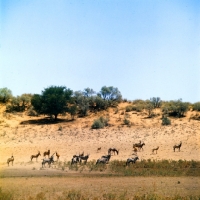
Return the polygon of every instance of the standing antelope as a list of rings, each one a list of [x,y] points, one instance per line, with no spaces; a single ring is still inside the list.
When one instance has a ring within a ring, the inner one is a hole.
[[[158,148],[159,150],[159,146],[156,148],[152,149],[152,154],[153,154],[155,150],[157,155],[157,152]]]
[[[9,165],[9,163],[12,162],[12,167],[13,165],[14,158],[12,154],[11,158],[8,158],[7,161],[8,167]]]
[[[173,145],[174,153],[176,148],[179,149],[179,152],[182,145],[182,143],[181,141],[179,145],[174,145],[174,147]]]
[[[50,150],[49,150],[43,153],[43,154],[45,158],[47,154],[49,159],[50,154]]]
[[[137,159],[138,160],[140,159],[136,156],[135,158],[128,158],[126,162],[126,166],[130,164],[131,163],[136,163]]]
[[[50,158],[46,159],[47,158],[42,159],[42,167],[45,167],[45,165],[47,162],[50,168],[51,163],[54,163],[54,156],[53,158],[54,153]]]
[[[78,164],[76,163],[80,162],[80,158],[79,155],[73,155],[72,159],[71,160],[71,165],[74,164]]]
[[[40,155],[41,157],[40,151],[37,152],[39,153],[35,155],[31,155],[30,160],[31,158],[31,162],[33,158],[36,158],[36,162],[37,160],[37,159]]]
[[[96,165],[101,163],[106,164],[108,163],[111,157],[111,154],[108,155],[104,156],[103,156],[97,160]]]
[[[56,155],[58,161],[60,156],[60,155],[56,152]]]
[[[89,154],[85,155],[87,156],[79,156],[80,164],[82,161],[83,159],[85,161],[85,165],[86,164],[89,157]]]

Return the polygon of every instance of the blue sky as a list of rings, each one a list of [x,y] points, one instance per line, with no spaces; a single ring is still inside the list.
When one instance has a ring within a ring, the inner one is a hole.
[[[52,85],[65,86],[75,91],[90,87],[98,93],[102,86],[113,86],[118,88],[124,98],[131,100],[138,99],[148,99],[152,97],[159,97],[163,100],[176,100],[180,98],[184,101],[195,102],[200,101],[200,1],[196,0],[100,0],[53,0],[36,0],[32,1],[26,0],[0,0],[0,88],[6,87],[12,90],[14,96],[26,93],[40,93],[43,89]]]

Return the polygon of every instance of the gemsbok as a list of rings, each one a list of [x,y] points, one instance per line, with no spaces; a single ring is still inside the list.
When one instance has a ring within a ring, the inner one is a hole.
[[[59,160],[60,154],[59,155],[56,151],[57,162]]]
[[[145,145],[144,141],[143,143],[134,144],[133,146],[134,147],[132,148],[137,147],[139,151],[140,150],[142,149],[143,151],[143,146]]]
[[[83,161],[81,160],[85,161],[85,165],[86,164],[89,157],[89,154],[85,155],[87,156],[79,156],[80,163]]]
[[[54,157],[53,157],[55,153],[49,158],[47,160],[46,158],[42,159],[42,167],[45,166],[45,165],[47,162],[50,168],[51,163],[54,163]]]
[[[39,152],[35,155],[31,155],[30,160],[31,158],[31,162],[33,158],[36,158],[36,160],[37,162],[37,158],[42,154],[40,154],[40,151],[37,151]]]
[[[126,162],[126,166],[130,164],[130,163],[134,163],[138,160],[140,159],[136,156],[137,157],[132,158],[128,158]]]
[[[115,152],[116,152],[118,156],[119,152],[120,151],[116,149],[116,148],[109,148],[108,150],[108,154],[111,154],[113,152],[115,156]]]
[[[179,145],[174,145],[174,147],[173,145],[174,153],[176,148],[179,149],[179,152],[182,145],[182,143],[181,141]]]
[[[12,166],[13,166],[14,158],[12,154],[11,158],[8,158],[7,161],[8,167],[9,165],[9,163],[12,162]]]
[[[49,158],[50,154],[50,150],[47,151],[43,153],[43,155],[45,158],[47,154],[48,158]]]

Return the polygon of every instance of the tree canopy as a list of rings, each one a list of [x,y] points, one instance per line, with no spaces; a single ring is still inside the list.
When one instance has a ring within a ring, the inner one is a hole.
[[[101,89],[101,90],[98,95],[105,100],[113,100],[120,101],[122,98],[122,96],[119,90],[117,90],[119,89],[112,86],[108,87],[107,86],[103,86]]]
[[[43,90],[41,95],[37,94],[33,95],[31,102],[34,108],[38,113],[42,114],[46,114],[52,116],[52,114],[55,118],[56,121],[57,119],[58,114],[61,114],[67,111],[68,109],[67,101],[68,102],[69,102],[73,93],[73,91],[63,86],[51,86]]]
[[[0,102],[5,103],[7,103],[12,97],[12,91],[9,89],[5,87],[6,88],[0,88]]]

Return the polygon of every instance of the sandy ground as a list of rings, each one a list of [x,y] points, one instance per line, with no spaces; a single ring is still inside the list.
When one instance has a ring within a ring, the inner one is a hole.
[[[140,159],[153,159],[158,160],[162,159],[179,160],[179,159],[186,160],[200,160],[200,130],[199,123],[195,121],[192,121],[187,123],[181,123],[177,125],[166,127],[161,126],[148,128],[149,127],[110,127],[99,130],[93,130],[89,128],[84,128],[79,125],[73,124],[69,127],[65,124],[39,125],[19,125],[15,127],[4,127],[1,129],[0,144],[0,168],[7,167],[6,160],[13,154],[15,159],[14,163],[17,164],[26,163],[30,161],[30,156],[36,154],[39,150],[42,155],[37,159],[41,161],[43,157],[43,152],[50,149],[52,155],[56,150],[60,155],[60,161],[69,161],[74,154],[78,154],[84,152],[85,154],[89,154],[89,160],[95,160],[108,153],[108,148],[115,148],[119,150],[119,155],[112,156],[112,159],[125,160],[133,154],[133,143],[139,142],[140,140],[146,144],[143,147],[144,151],[138,151],[138,155]],[[173,152],[173,146],[178,143],[182,141],[181,151]],[[152,149],[159,146],[158,154],[152,154]],[[62,131],[58,131],[58,126],[62,126]],[[97,147],[101,147],[101,150],[97,152]]]
[[[46,168],[41,171],[41,161],[44,151],[50,150],[52,154],[57,151],[60,155],[60,161],[70,161],[73,155],[81,153],[89,154],[89,160],[96,160],[102,156],[107,154],[109,148],[115,148],[119,150],[119,155],[112,156],[110,160],[125,160],[133,154],[133,144],[141,141],[145,143],[142,150],[137,153],[140,160],[143,159],[149,159],[160,160],[164,159],[171,160],[195,160],[200,161],[200,122],[195,120],[190,120],[191,112],[189,112],[185,118],[177,119],[171,119],[173,125],[167,126],[162,126],[160,116],[152,119],[146,118],[145,114],[132,112],[127,114],[132,124],[131,128],[123,125],[123,120],[124,116],[120,114],[115,114],[111,111],[94,114],[84,118],[79,118],[73,121],[70,120],[69,117],[62,117],[64,120],[58,123],[45,123],[41,121],[42,117],[29,117],[24,114],[18,114],[14,115],[2,113],[0,119],[0,176],[5,178],[0,178],[0,186],[5,187],[13,179],[13,187],[18,188],[18,183],[26,184],[27,189],[29,184],[33,184],[32,188],[37,186],[36,182],[40,182],[41,187],[51,187],[47,184],[50,184],[47,177],[45,178],[44,185],[41,182],[41,176],[48,176],[52,173],[56,176],[65,176],[62,178],[54,177],[54,187],[56,187],[56,181],[61,181],[72,184],[73,180],[66,177],[69,172],[53,169]],[[82,182],[95,186],[104,188],[107,184],[114,184],[112,188],[121,188],[117,184],[123,180],[124,189],[129,191],[128,187],[145,188],[152,187],[153,182],[158,186],[162,186],[166,184],[166,187],[161,187],[164,193],[170,190],[170,187],[177,188],[182,193],[192,191],[191,194],[195,194],[195,191],[200,191],[197,185],[199,178],[151,178],[146,181],[146,178],[101,178],[99,177],[86,180],[86,177],[79,177],[76,179],[78,184],[77,188],[82,189]],[[100,116],[106,116],[110,118],[110,126],[103,129],[93,130],[90,127],[94,120]],[[14,165],[8,167],[6,161],[12,154],[15,158]],[[182,140],[182,144],[180,152],[173,152],[173,146],[180,143]],[[38,157],[38,162],[34,159],[32,163],[29,156],[37,154],[39,150],[42,156]],[[152,154],[152,149],[159,146],[158,154]],[[183,184],[177,184],[178,179],[181,179]],[[31,178],[19,178],[24,176],[27,177],[34,176]],[[136,180],[141,184],[134,185]],[[101,182],[106,184],[96,184]],[[101,147],[100,151],[96,150]],[[62,130],[58,129],[62,126]]]

